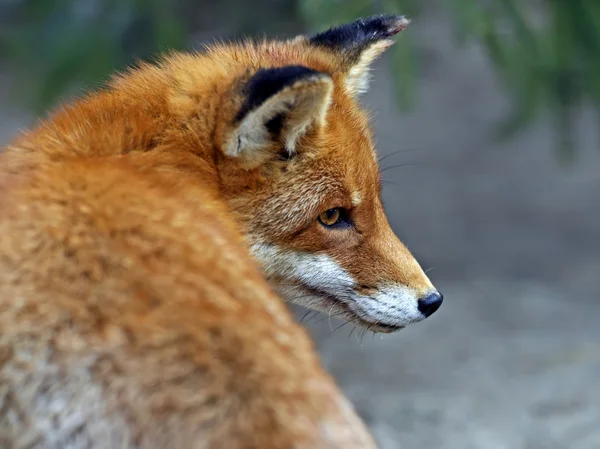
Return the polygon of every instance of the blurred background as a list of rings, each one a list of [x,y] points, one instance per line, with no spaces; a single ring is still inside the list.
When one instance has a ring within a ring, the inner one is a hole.
[[[598,0],[253,0],[0,0],[0,145],[60,101],[101,85],[111,72],[169,49],[199,48],[209,40],[254,36],[288,37],[380,12],[402,12],[413,18],[413,23],[375,68],[372,88],[362,101],[372,112],[385,183],[384,199],[392,227],[415,254],[446,299],[441,309],[428,320],[391,336],[368,335],[335,319],[294,310],[313,334],[324,363],[354,403],[384,449],[600,449],[600,15]]]

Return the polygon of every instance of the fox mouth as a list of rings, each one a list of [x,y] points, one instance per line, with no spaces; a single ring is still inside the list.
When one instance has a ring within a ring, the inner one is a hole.
[[[319,298],[323,303],[318,307],[323,313],[328,313],[332,316],[339,318],[344,318],[351,322],[356,324],[368,330],[378,333],[393,333],[403,329],[405,325],[397,325],[389,324],[378,321],[371,321],[363,318],[350,308],[348,304],[329,292],[317,288],[311,287],[301,284],[300,287],[312,296]]]

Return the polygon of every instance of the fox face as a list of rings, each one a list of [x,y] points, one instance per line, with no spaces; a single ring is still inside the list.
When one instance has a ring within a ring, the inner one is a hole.
[[[391,230],[382,205],[380,174],[367,116],[360,108],[357,96],[368,88],[368,66],[393,42],[389,39],[409,23],[403,16],[378,16],[335,28],[313,36],[301,36],[289,42],[268,42],[229,49],[213,49],[219,56],[251,62],[255,69],[238,77],[232,84],[231,95],[221,108],[220,128],[216,130],[221,191],[243,226],[253,255],[277,292],[287,300],[346,319],[377,332],[392,332],[424,319],[440,308],[442,298],[412,255]]]

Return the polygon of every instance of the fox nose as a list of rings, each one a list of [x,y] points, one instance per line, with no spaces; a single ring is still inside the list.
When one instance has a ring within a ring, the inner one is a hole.
[[[441,305],[443,301],[443,295],[437,291],[435,291],[427,296],[418,300],[418,309],[425,317],[429,317],[438,310]]]

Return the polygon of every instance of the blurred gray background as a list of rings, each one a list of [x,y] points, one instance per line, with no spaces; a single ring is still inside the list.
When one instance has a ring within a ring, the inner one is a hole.
[[[592,100],[576,103],[576,114],[567,116],[555,101],[538,101],[535,114],[516,122],[516,132],[501,141],[494,132],[527,92],[503,81],[497,61],[490,57],[489,40],[476,35],[460,46],[454,12],[433,2],[407,2],[406,8],[417,16],[397,53],[386,56],[376,66],[371,90],[364,98],[365,106],[372,111],[379,151],[383,155],[406,149],[383,160],[384,200],[394,230],[418,258],[446,299],[441,309],[429,319],[392,336],[366,334],[333,318],[293,309],[314,336],[322,359],[373,431],[383,449],[600,449],[600,148],[597,111]],[[0,143],[6,142],[19,128],[29,125],[42,111],[78,89],[96,85],[110,70],[128,63],[131,57],[151,55],[159,43],[146,44],[157,30],[135,21],[150,3],[132,2],[138,9],[119,11],[115,27],[96,30],[100,38],[124,26],[132,49],[128,54],[120,36],[93,48],[93,40],[64,57],[78,29],[48,50],[39,29],[57,30],[56,14],[67,2],[0,0],[1,49],[0,76]],[[325,6],[351,17],[387,6],[366,1],[265,1],[198,2],[174,12],[164,41],[183,48],[217,37],[235,37],[245,34],[286,36],[340,22]],[[106,52],[104,64],[84,73],[69,69],[96,57],[96,49]],[[116,3],[86,0],[78,3],[84,16]],[[572,82],[586,101],[586,86]],[[153,1],[161,17],[169,17],[158,7],[169,2]],[[185,11],[185,29],[174,20]],[[122,50],[121,59],[111,56],[117,45]],[[550,13],[537,5],[541,18]],[[596,8],[593,0],[578,2]]]

